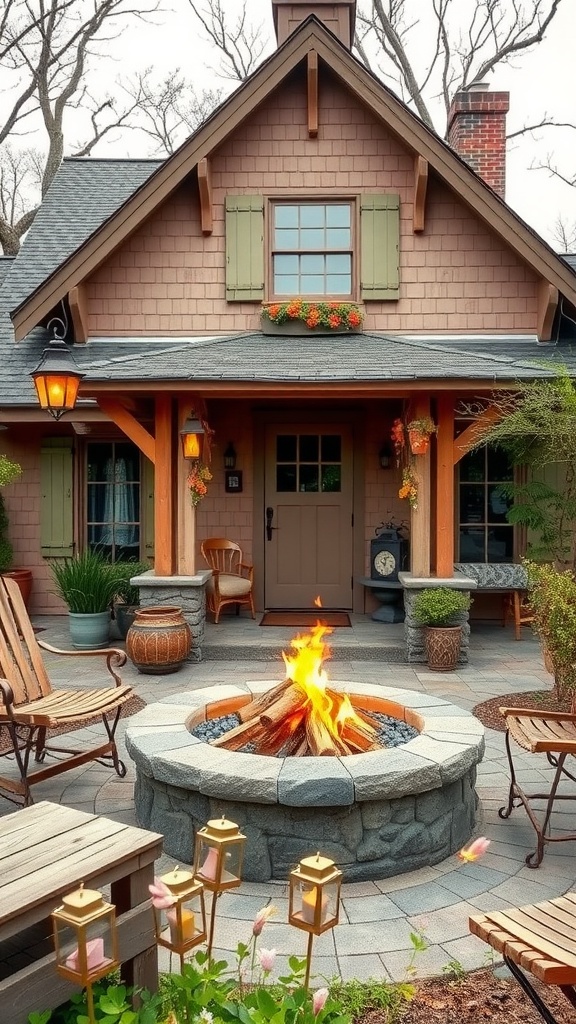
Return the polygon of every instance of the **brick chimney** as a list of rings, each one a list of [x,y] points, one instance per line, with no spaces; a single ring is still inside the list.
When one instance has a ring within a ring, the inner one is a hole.
[[[282,44],[311,14],[315,15],[347,48],[351,50],[354,37],[356,12],[356,0],[272,0],[273,16],[278,45]]]
[[[505,136],[506,116],[509,109],[509,93],[489,91],[486,83],[475,82],[465,90],[457,92],[453,98],[448,117],[448,142],[452,147],[492,188],[502,199],[505,195],[506,140]]]

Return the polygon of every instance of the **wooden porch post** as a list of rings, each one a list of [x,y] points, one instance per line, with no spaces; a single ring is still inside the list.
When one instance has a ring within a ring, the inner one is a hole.
[[[424,455],[419,455],[414,458],[413,462],[417,484],[418,494],[417,509],[411,511],[411,571],[413,576],[420,577],[430,577],[430,540],[431,518],[431,494],[430,467],[431,455],[430,450]],[[430,415],[430,400],[428,396],[420,395],[414,399],[410,409],[409,419],[423,418]]]
[[[187,482],[190,467],[188,460],[184,459],[180,450],[178,450],[177,460],[177,575],[194,575],[196,570],[195,548],[196,532],[196,513],[190,499]],[[178,432],[182,427],[186,419],[190,416],[191,410],[190,396],[179,399],[178,408]]]
[[[172,576],[174,567],[173,552],[173,478],[172,467],[174,463],[174,450],[172,426],[172,404],[170,394],[161,393],[156,396],[155,407],[155,447],[156,451],[155,472],[154,503],[155,529],[155,575],[160,576]]]
[[[454,574],[454,403],[451,394],[443,394],[438,397],[437,405],[438,415],[437,448],[436,511],[436,575],[440,578],[452,578]]]

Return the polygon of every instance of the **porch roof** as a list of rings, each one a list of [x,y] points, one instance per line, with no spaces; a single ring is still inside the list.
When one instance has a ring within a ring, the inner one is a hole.
[[[543,344],[528,336],[408,337],[369,333],[322,336],[268,336],[258,333],[214,337],[95,338],[73,350],[78,365],[86,375],[84,385],[109,385],[114,382],[146,386],[160,382],[245,384],[328,385],[332,383],[447,382],[464,381],[493,383],[548,376],[557,365],[564,365],[576,377],[576,348],[570,342]],[[32,386],[28,374],[38,361],[46,341],[45,332],[38,330],[30,335],[26,346],[13,346],[10,353],[12,364],[8,378],[0,383],[0,403],[10,405],[34,404]]]

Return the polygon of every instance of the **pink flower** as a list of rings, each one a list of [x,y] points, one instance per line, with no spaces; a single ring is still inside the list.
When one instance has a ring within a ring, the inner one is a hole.
[[[476,839],[468,846],[459,851],[458,856],[463,862],[473,862],[486,853],[491,841],[484,837],[480,837]]]
[[[276,914],[277,910],[274,906],[270,904],[260,910],[257,914],[254,921],[252,931],[253,936],[259,936],[261,933],[265,924],[272,915]]]
[[[155,877],[154,883],[149,885],[149,891],[151,895],[153,906],[157,909],[165,909],[172,906],[177,902],[177,898],[173,896],[169,889],[159,878]]]
[[[276,957],[276,949],[272,949],[268,950],[261,947],[258,951],[258,955],[261,967],[267,973],[271,972],[273,969]]]
[[[315,1016],[323,1009],[329,995],[329,992],[327,988],[321,988],[314,992],[313,999],[313,1012]]]

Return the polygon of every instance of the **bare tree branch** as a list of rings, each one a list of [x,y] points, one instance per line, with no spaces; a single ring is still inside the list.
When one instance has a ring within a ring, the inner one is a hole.
[[[262,24],[253,26],[248,23],[245,0],[243,1],[234,23],[224,13],[222,0],[208,0],[204,9],[194,0],[188,0],[196,17],[203,27],[208,37],[220,52],[222,56],[220,67],[220,73],[224,78],[241,81],[247,78],[257,66],[266,46],[266,41],[262,36]]]

